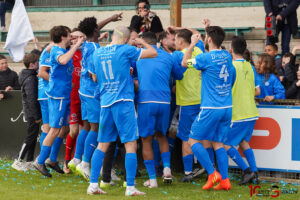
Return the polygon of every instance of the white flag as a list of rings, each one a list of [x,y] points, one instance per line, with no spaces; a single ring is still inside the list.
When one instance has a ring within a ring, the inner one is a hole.
[[[9,53],[14,62],[18,62],[22,60],[25,54],[24,49],[28,42],[29,41],[34,39],[34,36],[30,22],[23,3],[23,0],[16,0],[12,12],[11,18],[11,22],[8,33],[4,49],[9,51]]]

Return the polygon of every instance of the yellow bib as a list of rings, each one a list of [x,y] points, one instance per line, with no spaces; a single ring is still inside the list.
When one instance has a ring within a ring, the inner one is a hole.
[[[246,61],[242,62],[243,61],[233,61],[233,64],[236,70],[236,78],[232,91],[233,104],[232,113],[232,121],[242,120],[259,116],[259,115],[255,102],[255,75],[252,67],[250,63]]]
[[[181,106],[196,105],[201,103],[201,79],[200,74],[201,76],[201,71],[194,68],[187,68],[183,75],[183,79],[181,80],[176,80],[176,104]],[[200,48],[196,47],[194,47],[192,55],[192,58],[194,58],[199,54],[203,53]],[[180,52],[186,53],[186,49],[185,49]]]

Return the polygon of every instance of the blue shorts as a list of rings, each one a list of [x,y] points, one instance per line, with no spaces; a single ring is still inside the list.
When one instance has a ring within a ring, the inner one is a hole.
[[[79,95],[81,102],[81,116],[82,120],[88,120],[87,111],[86,104],[86,100],[84,99],[88,98],[80,94]]]
[[[100,111],[100,102],[99,100],[95,98],[85,97],[85,106],[87,113],[87,118],[88,122],[93,123],[99,123]]]
[[[48,103],[48,99],[44,100],[39,100],[40,105],[41,109],[42,118],[43,124],[49,124],[49,112]]]
[[[248,142],[250,141],[253,131],[256,122],[255,118],[254,120],[248,121],[233,122],[229,131],[226,138],[225,139],[224,144],[232,146],[237,146],[244,140]]]
[[[124,143],[133,141],[137,140],[139,136],[137,124],[137,119],[135,111],[134,103],[130,101],[119,101],[108,107],[102,107],[100,113],[100,122],[99,127],[98,142],[103,143],[116,141],[119,133],[121,142]]]
[[[183,141],[188,141],[192,125],[197,115],[199,114],[200,110],[200,104],[196,104],[198,105],[184,106],[180,106],[179,121],[177,134],[176,136]]]
[[[70,100],[68,99],[54,99],[49,97],[48,99],[49,113],[49,121],[50,127],[55,128],[60,128],[63,126],[67,126],[70,124],[68,123],[70,112]]]
[[[202,109],[192,125],[191,132],[189,136],[191,138],[197,140],[205,140],[219,142],[223,143],[225,139],[226,138],[230,128],[232,115],[232,108],[227,108],[225,109]]]
[[[139,104],[138,105],[138,121],[139,133],[141,137],[145,138],[149,136],[153,136],[155,132],[159,132],[165,135],[169,126],[170,116],[170,104],[152,103],[141,103]]]

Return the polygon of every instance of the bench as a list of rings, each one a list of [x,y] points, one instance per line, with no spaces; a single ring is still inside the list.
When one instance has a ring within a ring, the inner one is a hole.
[[[223,28],[226,34],[233,34],[237,36],[242,36],[245,34],[243,33],[248,33],[253,32],[251,31],[255,28],[253,27],[226,27],[224,28]],[[205,34],[205,29],[203,28],[197,28],[195,29],[201,33],[201,34]]]
[[[49,31],[35,31],[33,32],[35,37],[40,38],[48,38],[50,39]],[[8,32],[0,32],[0,40],[1,42],[5,42],[7,37]],[[104,32],[109,32],[110,35],[109,36],[107,40],[110,41],[111,41],[111,36],[113,32],[113,30],[100,30],[100,34]]]

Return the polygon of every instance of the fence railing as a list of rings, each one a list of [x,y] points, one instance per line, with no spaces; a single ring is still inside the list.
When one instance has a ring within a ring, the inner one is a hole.
[[[135,4],[137,0],[24,0],[26,6],[37,7],[53,7],[62,6],[66,7],[73,6],[97,6],[101,5],[105,6],[114,5],[135,5]],[[182,0],[182,3],[221,3],[240,2],[257,2],[257,0]],[[169,4],[170,0],[150,0],[150,4]]]

